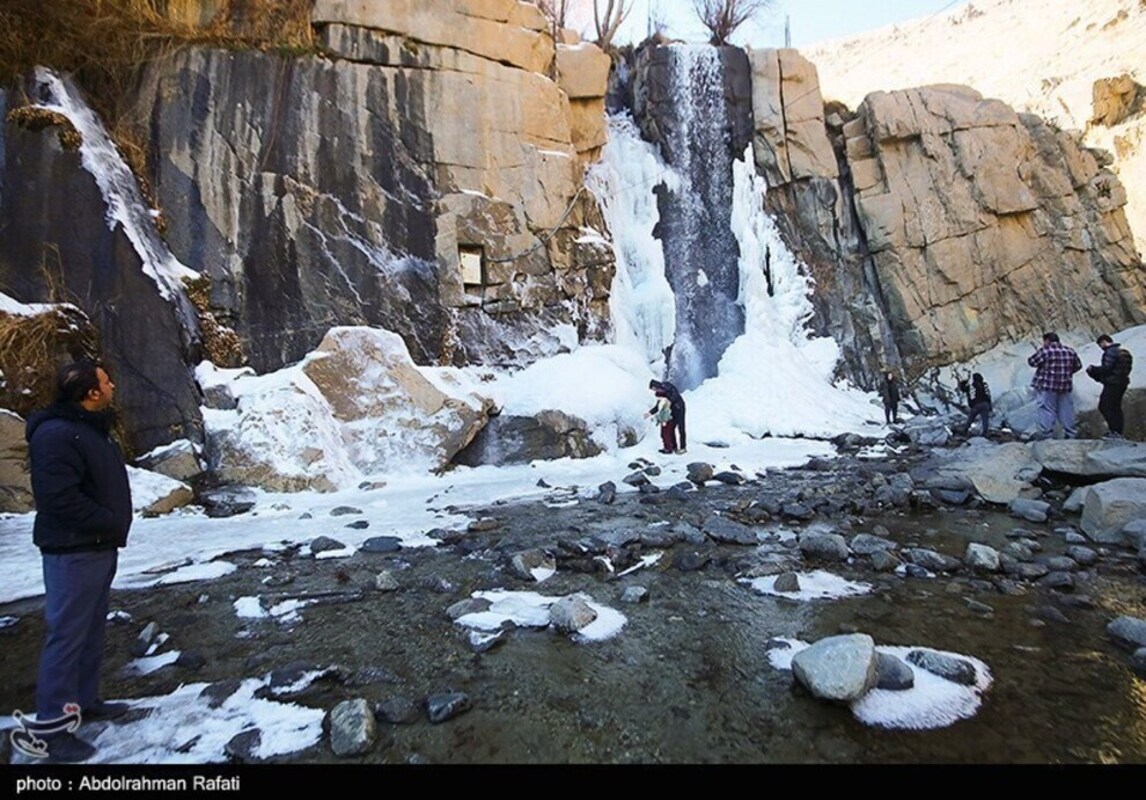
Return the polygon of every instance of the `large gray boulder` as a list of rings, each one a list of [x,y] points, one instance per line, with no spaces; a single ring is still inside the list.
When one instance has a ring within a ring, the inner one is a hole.
[[[1047,440],[1034,443],[1031,448],[1032,455],[1046,470],[1075,476],[1146,477],[1146,444],[1127,441],[1089,440],[1077,439],[1073,440]]]
[[[1146,478],[1119,478],[1091,486],[1086,495],[1080,525],[1083,532],[1093,540],[1102,543],[1123,544],[1122,530],[1127,523],[1146,517]]]
[[[877,684],[877,661],[874,640],[869,635],[858,633],[824,638],[796,654],[792,660],[792,669],[795,679],[817,698],[834,701],[849,702],[862,696]]]

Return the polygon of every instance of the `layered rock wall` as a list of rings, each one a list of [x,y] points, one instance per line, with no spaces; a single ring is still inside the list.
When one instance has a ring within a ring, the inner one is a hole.
[[[814,67],[790,50],[752,52],[757,161],[770,186],[767,206],[783,214],[781,223],[794,250],[809,264],[817,283],[817,329],[843,343],[849,373],[868,385],[883,363],[916,377],[934,366],[964,361],[997,345],[1045,329],[1119,330],[1146,320],[1146,277],[1124,215],[1125,192],[1118,179],[1071,135],[965,87],[945,85],[871,94],[854,113],[835,103],[818,117],[819,93]]]

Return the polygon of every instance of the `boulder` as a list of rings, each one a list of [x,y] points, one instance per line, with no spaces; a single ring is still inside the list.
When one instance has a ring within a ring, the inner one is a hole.
[[[834,701],[849,702],[862,696],[877,684],[877,661],[874,640],[866,634],[857,633],[828,637],[820,640],[795,655],[792,660],[792,671],[796,680],[817,698]]]
[[[1031,447],[1032,457],[1039,461],[1045,470],[1074,476],[1089,477],[1105,476],[1113,478],[1122,477],[1146,477],[1146,444],[1124,441],[1092,440],[1077,439],[1073,440],[1048,440],[1035,442]]]
[[[15,513],[25,513],[34,510],[34,501],[27,461],[28,450],[25,438],[25,420],[11,411],[0,409],[0,512]]]
[[[1146,478],[1118,478],[1091,486],[1085,497],[1082,517],[1080,523],[1081,530],[1094,541],[1102,543],[1123,544],[1122,530],[1127,523],[1146,517]]]

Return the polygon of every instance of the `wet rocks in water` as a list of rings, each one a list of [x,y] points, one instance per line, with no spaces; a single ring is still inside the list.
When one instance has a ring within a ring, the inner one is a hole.
[[[858,633],[846,635],[833,636],[822,639],[796,654],[791,661],[794,678],[816,698],[834,701],[849,702],[859,698],[875,685],[877,678],[874,640],[869,635]]]
[[[914,685],[914,671],[900,659],[889,654],[876,652],[876,688],[897,691],[911,689]]]
[[[850,544],[850,549],[857,554],[867,556],[880,551],[895,550],[898,546],[895,542],[881,535],[864,534],[860,533],[853,537]]]
[[[959,560],[926,548],[911,548],[904,551],[904,555],[914,564],[932,572],[949,572],[957,569],[962,565]]]
[[[989,546],[973,542],[968,544],[964,557],[964,563],[971,569],[977,572],[985,572],[989,573],[998,572],[1001,568],[998,552]]]
[[[543,550],[536,548],[515,553],[510,560],[510,571],[518,578],[532,582],[544,580],[556,571],[556,560],[551,554]]]
[[[951,655],[924,650],[912,650],[908,654],[906,659],[909,663],[945,679],[961,685],[970,686],[976,685],[976,671],[974,665],[968,661]]]
[[[445,722],[471,709],[472,703],[469,695],[461,692],[446,692],[428,696],[425,701],[427,714],[429,721],[436,724]]]
[[[377,536],[365,540],[360,547],[360,552],[376,554],[393,553],[401,549],[401,538],[392,536]]]
[[[634,604],[647,601],[649,594],[647,588],[642,586],[630,586],[625,588],[621,595],[620,600],[626,603]]]
[[[969,610],[976,614],[987,615],[993,614],[994,610],[990,605],[968,598],[965,602]]]
[[[871,559],[872,567],[878,572],[890,572],[895,570],[903,563],[896,555],[889,551],[881,550],[872,554]]]
[[[310,547],[311,553],[316,555],[323,552],[342,550],[346,547],[344,543],[330,537],[324,536],[320,536],[310,542]]]
[[[261,730],[257,728],[243,731],[231,738],[224,746],[224,753],[231,761],[243,764],[250,763],[255,763],[260,760],[257,755],[261,742]]]
[[[1117,618],[1108,624],[1106,630],[1109,636],[1118,644],[1129,649],[1135,649],[1146,647],[1146,619],[1137,618],[1126,615]]]
[[[578,631],[595,621],[599,613],[591,607],[581,595],[570,595],[560,599],[550,607],[550,621],[559,632],[573,633]]]
[[[1009,504],[1009,510],[1012,515],[1032,522],[1045,522],[1051,510],[1050,504],[1044,501],[1034,500],[1023,498],[1016,498]]]
[[[598,503],[606,505],[612,505],[616,499],[616,486],[611,480],[601,484],[598,488],[598,493],[595,499]]]
[[[488,610],[492,605],[491,601],[486,598],[468,598],[457,602],[448,607],[446,611],[447,615],[450,619],[455,621],[468,614],[482,613]]]
[[[160,629],[157,622],[151,620],[139,634],[131,646],[131,654],[138,658],[146,656],[150,651],[160,634]]]
[[[361,698],[355,698],[338,704],[329,714],[330,740],[332,752],[337,756],[342,757],[361,755],[370,751],[375,743],[377,732],[374,713],[366,700]]]
[[[799,537],[798,548],[805,557],[826,561],[839,562],[847,560],[849,553],[846,541],[842,535],[827,533],[805,533]]]
[[[713,516],[704,521],[703,532],[715,541],[723,543],[749,545],[757,544],[759,540],[755,531],[748,526],[720,516]]]
[[[1098,554],[1091,548],[1079,545],[1072,545],[1065,550],[1067,556],[1079,565],[1086,566],[1094,564],[1098,558]]]
[[[729,471],[722,471],[713,475],[711,479],[727,485],[742,485],[746,480],[744,476],[738,473]]]
[[[681,550],[674,553],[672,562],[674,567],[683,572],[698,571],[708,564],[711,559],[711,553],[706,551],[695,551]]]
[[[199,698],[206,700],[209,709],[217,709],[230,697],[236,693],[242,686],[242,681],[238,679],[230,679],[209,684],[199,693]]]
[[[411,724],[418,721],[420,717],[420,708],[416,702],[406,697],[394,697],[378,702],[374,708],[374,716],[377,721],[393,724]]]
[[[1139,677],[1146,678],[1146,647],[1141,647],[1132,654],[1130,661],[1130,667]]]
[[[791,593],[798,593],[801,589],[797,574],[791,571],[778,574],[773,584],[773,589],[778,592]]]
[[[501,526],[501,522],[497,519],[493,517],[484,517],[471,521],[467,526],[468,532],[484,532],[494,530]]]

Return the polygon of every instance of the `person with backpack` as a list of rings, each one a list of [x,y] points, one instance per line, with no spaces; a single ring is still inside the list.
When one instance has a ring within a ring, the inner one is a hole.
[[[659,397],[663,396],[669,401],[671,412],[671,424],[674,429],[675,434],[673,443],[675,447],[669,452],[686,453],[687,445],[685,423],[685,415],[686,409],[685,402],[676,386],[672,382],[664,381],[650,380],[649,387]],[[676,446],[676,441],[679,437],[679,447]],[[650,415],[655,413],[655,406]]]
[[[969,433],[976,419],[981,419],[981,436],[986,437],[989,430],[989,419],[992,408],[991,394],[988,386],[980,373],[974,373],[969,384],[966,380],[960,381],[959,388],[967,396],[968,408],[967,432]]]
[[[1089,376],[1103,385],[1098,405],[1099,410],[1107,424],[1109,431],[1105,438],[1124,439],[1124,417],[1122,409],[1122,399],[1129,385],[1129,377],[1133,362],[1131,353],[1118,343],[1114,342],[1111,336],[1104,334],[1098,337],[1096,342],[1102,349],[1101,364],[1088,366],[1086,371]]]

